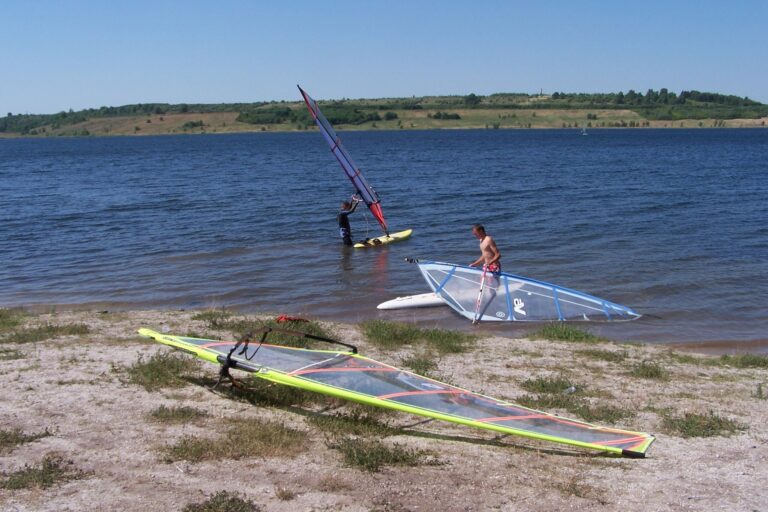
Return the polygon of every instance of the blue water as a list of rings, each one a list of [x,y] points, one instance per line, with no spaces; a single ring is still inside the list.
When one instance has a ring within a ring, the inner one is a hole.
[[[339,203],[354,192],[317,132],[152,137],[0,139],[0,306],[70,305],[104,308],[190,308],[227,307],[248,311],[300,314],[349,322],[378,317],[452,328],[471,328],[448,308],[379,312],[374,305],[393,297],[429,291],[415,267],[404,262],[405,256],[469,264],[479,253],[470,225],[481,221],[498,242],[505,271],[578,289],[634,308],[647,316],[635,322],[593,326],[593,331],[617,339],[662,342],[766,340],[768,331],[768,130],[592,130],[587,137],[574,130],[516,130],[343,132],[345,144],[380,195],[391,230],[415,229],[410,241],[370,250],[348,250],[339,243],[335,218]],[[362,208],[351,217],[355,237],[379,235],[374,219]],[[519,335],[531,326],[487,325],[480,329]]]

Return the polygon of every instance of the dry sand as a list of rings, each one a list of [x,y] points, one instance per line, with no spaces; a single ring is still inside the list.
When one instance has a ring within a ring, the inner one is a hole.
[[[0,348],[18,350],[25,358],[1,361],[0,429],[33,433],[48,429],[54,434],[0,453],[0,471],[8,473],[40,462],[46,453],[58,453],[88,476],[61,484],[46,489],[0,490],[0,511],[57,510],[120,510],[129,511],[178,510],[221,490],[240,492],[267,511],[326,510],[360,511],[569,510],[633,511],[664,510],[768,510],[768,400],[759,396],[758,384],[768,388],[768,370],[703,364],[714,356],[676,357],[668,347],[607,344],[596,345],[496,337],[481,338],[471,352],[440,358],[438,373],[454,384],[500,398],[514,399],[526,393],[520,384],[528,378],[565,375],[586,390],[590,401],[638,411],[635,416],[615,425],[658,435],[645,460],[621,459],[515,437],[497,438],[494,434],[431,420],[383,441],[436,452],[440,465],[388,467],[373,473],[345,466],[339,453],[326,445],[324,434],[307,422],[308,409],[259,407],[220,396],[199,385],[151,392],[127,382],[119,368],[168,349],[136,336],[136,328],[147,327],[182,334],[226,335],[209,329],[190,312],[152,311],[105,313],[79,311],[29,316],[25,323],[87,323],[91,333],[26,344],[0,343]],[[159,449],[183,435],[213,436],[223,431],[226,418],[269,418],[306,432],[310,447],[295,457],[170,463],[162,462]],[[745,431],[727,436],[684,438],[663,428],[662,415],[711,412],[744,425]],[[366,342],[356,326],[324,323],[339,339],[357,344],[364,355],[395,365],[412,350],[384,351]],[[160,405],[187,405],[207,410],[211,416],[202,421],[178,425],[158,424],[146,416]],[[641,361],[655,361],[670,373],[667,381],[631,377],[627,370]],[[617,364],[576,354],[588,349],[627,352],[629,358]],[[387,416],[396,425],[414,424],[419,418],[398,413]],[[203,363],[199,374],[215,376],[217,367]]]

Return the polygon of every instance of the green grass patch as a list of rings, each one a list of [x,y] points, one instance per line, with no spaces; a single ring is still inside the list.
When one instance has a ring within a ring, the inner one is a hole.
[[[299,406],[310,404],[327,404],[330,398],[322,394],[289,386],[274,383],[258,378],[248,377],[247,381],[238,378],[245,374],[233,372],[238,383],[237,387],[225,383],[216,388],[218,393],[230,399],[248,403],[258,406],[282,407]],[[188,380],[193,383],[212,389],[218,380],[207,377],[196,377]]]
[[[768,399],[768,394],[765,392],[763,383],[758,383],[756,386],[756,390],[752,397],[755,398],[762,400]]]
[[[603,404],[593,405],[571,394],[560,394],[528,395],[524,395],[516,399],[515,403],[532,409],[543,410],[556,409],[565,410],[572,414],[577,416],[587,422],[604,423],[615,423],[621,420],[634,417],[636,412],[621,408]]]
[[[597,336],[586,331],[562,322],[553,322],[536,331],[529,334],[529,338],[536,339],[543,339],[553,341],[563,341],[583,343],[593,343],[606,342],[611,341],[606,338]]]
[[[0,488],[15,490],[35,488],[44,489],[48,488],[56,484],[85,477],[88,474],[73,467],[73,462],[64,460],[61,456],[54,454],[47,454],[39,465],[25,465],[25,467],[17,471],[9,473],[3,473],[3,479],[0,483]]]
[[[420,342],[424,342],[441,354],[465,352],[471,348],[471,344],[476,340],[476,336],[456,331],[435,328],[427,329],[422,329],[410,324],[376,319],[371,319],[360,324],[364,335],[370,342],[383,349],[394,349],[406,345],[410,345]]]
[[[391,426],[377,418],[379,412],[366,408],[359,407],[353,409],[349,414],[319,414],[313,415],[308,418],[308,422],[320,430],[333,436],[348,435],[371,437],[384,437],[398,434],[400,430]]]
[[[293,429],[276,422],[252,419],[232,421],[225,435],[214,439],[186,436],[179,439],[176,443],[162,448],[163,460],[167,462],[182,460],[197,462],[205,460],[226,459],[238,459],[252,457],[291,457],[297,455],[305,450],[309,442],[305,432]]]
[[[211,496],[203,502],[199,503],[187,504],[182,510],[182,512],[259,512],[263,509],[243,495],[228,491],[219,491]]]
[[[768,355],[744,354],[738,354],[734,355],[723,355],[719,358],[719,362],[724,365],[732,366],[738,368],[768,368]]]
[[[52,435],[50,431],[46,429],[42,432],[30,434],[26,434],[20,429],[12,429],[8,430],[0,429],[0,453],[9,451],[19,445],[31,442]]]
[[[43,341],[60,336],[75,335],[83,335],[90,332],[90,328],[84,324],[65,324],[61,325],[53,324],[42,324],[44,325],[15,330],[9,333],[0,341],[10,343],[22,344]]]
[[[712,411],[706,414],[686,413],[682,416],[676,416],[667,415],[663,416],[662,427],[667,431],[685,438],[701,437],[727,436],[736,432],[746,430],[746,426],[720,416]]]
[[[370,342],[383,349],[392,349],[415,343],[419,337],[420,330],[415,326],[408,324],[377,319],[371,319],[360,324],[364,335]]]
[[[181,423],[185,423],[199,420],[208,416],[207,412],[193,407],[185,406],[174,406],[168,407],[162,405],[150,412],[149,418],[159,423],[176,424]]]
[[[641,363],[635,365],[630,372],[630,375],[634,377],[646,379],[660,380],[664,381],[669,379],[669,373],[662,367],[656,363],[646,361],[642,361]]]
[[[25,358],[24,354],[18,350],[14,349],[8,349],[0,347],[0,361],[7,360],[16,360]]]
[[[570,380],[562,376],[555,377],[540,377],[533,379],[529,379],[521,383],[521,387],[526,390],[531,392],[552,394],[563,393],[570,388],[576,386]]]
[[[233,315],[231,312],[224,310],[211,309],[195,314],[191,319],[205,322],[206,326],[213,329],[226,329],[226,324]]]
[[[343,439],[335,442],[329,443],[329,447],[338,451],[343,455],[344,463],[348,466],[358,468],[371,472],[377,472],[384,466],[408,466],[435,465],[440,464],[432,451],[410,449],[397,444],[389,446],[377,440],[365,439]]]
[[[6,332],[11,330],[21,324],[24,315],[21,311],[17,310],[4,308],[0,308],[0,333]]]
[[[427,353],[419,355],[414,355],[410,357],[402,358],[401,361],[402,365],[419,375],[433,378],[433,372],[437,369],[438,365],[434,358]]]
[[[199,365],[196,360],[191,357],[170,352],[161,352],[146,358],[142,354],[133,365],[122,370],[127,374],[129,383],[141,386],[148,391],[153,391],[164,388],[176,388],[184,386],[187,382],[184,378],[185,375],[198,369]]]
[[[576,354],[580,356],[592,359],[616,363],[622,362],[629,356],[628,352],[624,351],[617,352],[608,350],[594,349],[589,349],[583,350],[576,351]]]
[[[700,357],[695,356],[688,354],[683,354],[676,352],[667,352],[667,357],[674,362],[682,364],[690,364],[694,365],[711,364],[711,359]]]

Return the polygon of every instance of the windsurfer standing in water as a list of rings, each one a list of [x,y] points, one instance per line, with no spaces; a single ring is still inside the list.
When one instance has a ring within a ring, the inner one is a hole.
[[[350,222],[349,221],[348,216],[356,210],[358,204],[361,200],[357,195],[353,195],[351,201],[345,201],[341,203],[341,209],[337,217],[339,228],[339,232],[345,246],[346,245],[353,245]]]
[[[484,226],[480,224],[475,224],[472,229],[472,233],[480,242],[481,256],[468,266],[473,267],[482,263],[485,270],[492,272],[501,272],[501,266],[500,261],[501,255],[493,238],[485,232]]]

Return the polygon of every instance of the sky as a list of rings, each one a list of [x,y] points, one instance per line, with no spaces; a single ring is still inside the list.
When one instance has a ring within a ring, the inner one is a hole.
[[[499,93],[607,92],[660,90],[695,90],[737,95],[768,103],[768,0],[624,1],[363,0],[287,1],[109,0],[0,0],[0,114],[38,114],[140,103],[226,103],[300,99],[295,86],[300,83],[315,99],[368,98]]]

